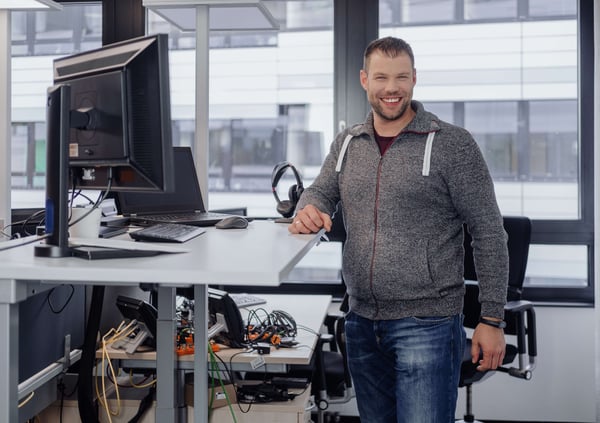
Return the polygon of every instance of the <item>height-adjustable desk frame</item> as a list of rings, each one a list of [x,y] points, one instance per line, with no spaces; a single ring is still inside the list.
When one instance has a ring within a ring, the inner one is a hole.
[[[174,345],[175,323],[175,288],[194,286],[195,304],[196,351],[207,351],[207,284],[276,286],[300,260],[320,239],[320,234],[306,235],[291,235],[287,230],[287,225],[255,220],[244,230],[221,231],[210,227],[206,233],[181,246],[190,252],[142,258],[101,260],[90,261],[78,258],[35,258],[32,244],[0,252],[0,340],[0,399],[0,421],[18,422],[18,339],[19,329],[18,312],[19,302],[51,286],[62,283],[88,285],[121,286],[136,286],[142,283],[156,286],[158,291],[157,348],[157,395],[156,422],[178,422],[175,404],[175,392],[177,358]],[[194,422],[207,423],[207,363],[205,354],[194,354],[194,397]]]

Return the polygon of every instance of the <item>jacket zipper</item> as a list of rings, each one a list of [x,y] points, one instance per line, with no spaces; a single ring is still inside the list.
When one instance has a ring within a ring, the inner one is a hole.
[[[378,224],[378,211],[379,199],[380,177],[383,159],[383,156],[381,156],[378,165],[377,172],[375,197],[374,220],[374,230],[372,250],[370,265],[369,280],[369,284],[372,298],[375,304],[375,317],[379,316],[379,307],[377,299],[374,293],[373,285],[374,273],[374,265],[375,251],[377,242]]]

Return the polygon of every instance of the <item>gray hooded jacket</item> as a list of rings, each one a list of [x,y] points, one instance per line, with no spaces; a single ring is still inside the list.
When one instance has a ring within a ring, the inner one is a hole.
[[[496,200],[492,180],[479,148],[471,135],[464,129],[442,121],[433,114],[426,111],[419,102],[413,101],[411,106],[416,112],[415,118],[399,135],[382,157],[375,139],[372,112],[367,116],[366,122],[342,131],[333,142],[319,174],[312,185],[304,190],[297,207],[298,211],[309,203],[331,215],[339,201],[342,207],[347,236],[343,254],[343,272],[352,311],[366,318],[381,320],[396,319],[412,316],[447,316],[461,313],[464,293],[463,266],[463,223],[467,224],[472,237],[483,316],[503,318],[508,275],[507,239]]]

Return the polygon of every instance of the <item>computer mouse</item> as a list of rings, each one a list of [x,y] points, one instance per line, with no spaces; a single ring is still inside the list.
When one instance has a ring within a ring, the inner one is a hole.
[[[248,220],[243,217],[239,216],[231,216],[223,219],[216,223],[215,227],[219,229],[242,229],[247,228],[248,224]]]

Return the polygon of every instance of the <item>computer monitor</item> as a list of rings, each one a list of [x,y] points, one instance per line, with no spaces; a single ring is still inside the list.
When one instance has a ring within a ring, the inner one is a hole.
[[[75,111],[82,122],[72,119],[68,142],[69,150],[69,164],[74,174],[78,188],[105,189],[109,183],[108,171],[113,170],[111,190],[130,191],[164,191],[173,189],[172,153],[168,49],[167,34],[158,34],[108,45],[98,49],[56,59],[54,63],[54,84],[68,84],[71,88],[70,98],[71,112]]]
[[[54,86],[49,88],[47,102],[47,124],[46,233],[50,234],[45,246],[36,249],[36,255],[51,257],[69,256],[68,244],[67,217],[68,186],[74,189],[97,189],[109,191],[172,191],[174,187],[173,154],[171,130],[168,43],[167,34],[157,34],[108,45],[98,49],[54,60]]]

